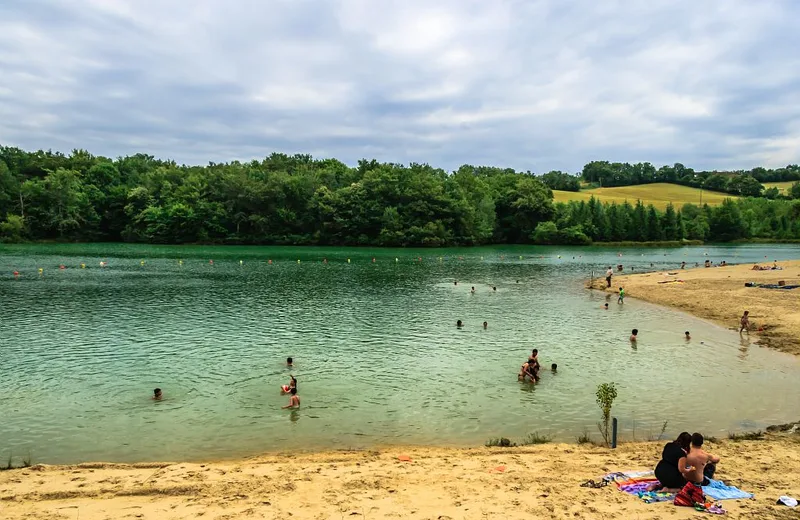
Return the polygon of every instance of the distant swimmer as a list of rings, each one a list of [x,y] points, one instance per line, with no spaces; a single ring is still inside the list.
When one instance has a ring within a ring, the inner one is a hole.
[[[603,307],[606,311],[607,310],[609,309],[609,305],[608,302],[606,302]]]
[[[690,340],[691,340],[690,332],[689,331],[685,331],[685,340],[689,341]]]
[[[287,357],[286,364],[287,367],[293,367],[293,358],[291,357]]]
[[[463,327],[463,323],[462,320],[457,320],[456,326],[458,327],[456,328],[461,328]]]
[[[556,363],[552,363],[554,364],[551,364],[551,371],[554,373],[556,373],[558,368]]]
[[[527,378],[534,382],[539,381],[538,370],[537,365],[533,363],[530,360],[521,366],[520,372],[518,375],[518,380],[523,382]]]
[[[291,390],[297,388],[297,380],[291,374],[290,376],[290,383],[287,385],[282,385],[281,390],[281,394],[291,393],[290,392]]]
[[[282,407],[282,409],[296,409],[300,407],[300,399],[297,395],[297,388],[290,388],[290,394],[291,394],[288,405]]]
[[[624,304],[624,299],[625,295],[624,288],[622,287],[619,288],[618,304]]]
[[[154,394],[152,399],[155,400],[162,400],[163,394],[162,395],[162,391],[160,388],[156,388],[155,390],[154,388]]]
[[[494,291],[492,292],[496,292],[497,288],[496,290],[496,286],[493,286],[492,290]]]
[[[638,329],[633,329],[631,333],[630,340],[632,343],[636,343],[637,341],[638,333]]]
[[[488,322],[484,321],[483,324],[483,328],[486,329],[488,328]]]
[[[471,291],[470,291],[473,295],[475,292],[476,291],[474,285],[472,288],[471,286]]]
[[[456,279],[454,282],[454,286],[457,286],[458,283]]]

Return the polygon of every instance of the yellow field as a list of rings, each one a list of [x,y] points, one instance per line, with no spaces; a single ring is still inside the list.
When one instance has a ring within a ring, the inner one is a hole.
[[[777,187],[781,193],[786,193],[796,181],[788,181],[784,182],[779,182],[763,183],[764,188]]]
[[[729,198],[735,199],[739,197],[733,195],[666,183],[655,183],[642,185],[604,188],[599,188],[577,192],[553,191],[555,202],[582,201],[587,201],[593,196],[600,201],[609,203],[613,202],[622,203],[626,200],[634,206],[637,200],[641,200],[645,205],[652,204],[658,209],[663,210],[671,202],[678,210],[685,203],[717,205],[721,204],[724,199]]]

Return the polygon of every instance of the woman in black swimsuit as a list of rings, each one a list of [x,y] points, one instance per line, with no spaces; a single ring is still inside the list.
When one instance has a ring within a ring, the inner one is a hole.
[[[684,459],[682,464],[686,464],[685,458],[689,450],[691,442],[691,435],[687,432],[682,432],[675,441],[666,444],[662,453],[662,459],[657,465],[655,469],[655,476],[660,481],[662,491],[678,491],[683,488],[686,482],[680,469],[681,459]]]

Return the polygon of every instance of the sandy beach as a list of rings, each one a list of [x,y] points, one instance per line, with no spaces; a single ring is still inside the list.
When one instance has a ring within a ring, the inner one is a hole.
[[[0,472],[0,509],[3,520],[40,519],[71,519],[90,520],[136,518],[165,520],[202,518],[217,519],[340,519],[349,518],[468,519],[475,518],[666,519],[694,517],[703,513],[666,503],[647,504],[610,486],[598,489],[579,487],[582,482],[615,471],[652,469],[659,459],[663,442],[622,444],[616,451],[587,445],[547,444],[529,447],[461,449],[441,448],[390,448],[367,451],[275,455],[233,462],[122,465],[90,464],[75,466],[43,466]],[[722,457],[717,477],[755,495],[754,499],[722,501],[732,517],[763,519],[797,518],[798,511],[774,504],[779,495],[800,496],[800,436],[793,434],[770,435],[767,440],[708,443],[708,450]]]
[[[800,284],[800,261],[779,262],[780,270],[755,271],[752,264],[706,268],[702,267],[681,270],[677,264],[674,270],[650,273],[617,275],[616,267],[611,289],[605,289],[605,278],[594,279],[593,288],[617,292],[620,286],[624,287],[627,296],[658,304],[677,308],[696,316],[716,322],[731,329],[738,328],[739,319],[745,309],[750,311],[751,337],[764,345],[796,355],[800,355],[800,288],[791,290],[746,287],[744,283],[775,284],[783,280],[787,285]],[[762,265],[773,266],[771,261]]]

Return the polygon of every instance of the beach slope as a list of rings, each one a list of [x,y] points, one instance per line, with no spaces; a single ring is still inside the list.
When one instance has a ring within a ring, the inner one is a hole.
[[[679,269],[640,274],[614,275],[611,289],[605,289],[605,278],[592,280],[591,287],[616,292],[623,286],[627,295],[653,303],[677,308],[701,318],[712,320],[724,326],[738,330],[739,319],[744,310],[750,310],[751,334],[764,345],[796,355],[800,355],[800,288],[791,290],[754,287],[746,287],[744,283],[775,284],[783,280],[787,285],[800,284],[800,261],[779,262],[782,270],[755,271],[752,264],[707,268]]]
[[[608,472],[652,469],[660,457],[663,442],[622,444],[616,451],[584,445],[549,444],[519,448],[450,449],[446,448],[391,448],[369,451],[267,456],[244,461],[169,464],[44,466],[0,472],[0,508],[3,520],[42,519],[226,519],[364,519],[387,518],[418,519],[526,519],[537,518],[576,519],[695,518],[698,512],[668,503],[647,504],[610,486],[594,490],[579,485],[587,479],[597,479]],[[724,501],[723,506],[734,515],[755,519],[796,518],[797,511],[774,504],[779,495],[800,496],[800,439],[797,434],[770,435],[767,440],[711,443],[707,448],[722,457],[717,477],[756,495],[755,499]]]

